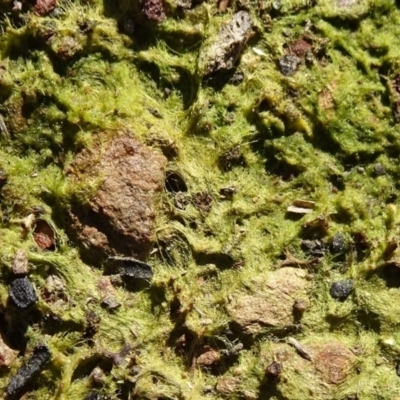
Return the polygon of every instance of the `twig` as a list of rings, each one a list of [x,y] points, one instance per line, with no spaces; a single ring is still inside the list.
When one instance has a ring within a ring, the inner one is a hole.
[[[299,354],[301,356],[306,359],[310,361],[312,361],[312,358],[310,354],[306,348],[302,345],[295,339],[289,336],[287,340],[289,344],[290,344],[294,347]]]

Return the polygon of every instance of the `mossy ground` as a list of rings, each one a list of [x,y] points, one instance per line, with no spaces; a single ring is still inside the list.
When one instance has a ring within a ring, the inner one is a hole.
[[[392,82],[400,72],[400,8],[394,0],[250,2],[235,0],[225,13],[219,13],[215,2],[202,2],[185,11],[172,0],[165,3],[167,19],[157,24],[143,20],[138,3],[127,1],[59,1],[59,14],[42,17],[29,12],[14,16],[6,2],[0,2],[3,13],[0,40],[0,116],[8,130],[1,129],[0,166],[7,172],[8,182],[1,191],[1,315],[4,338],[13,337],[21,355],[11,367],[0,372],[1,391],[36,343],[46,342],[53,352],[52,362],[34,384],[28,398],[81,399],[93,392],[124,399],[217,399],[225,397],[214,387],[220,377],[236,376],[239,383],[228,399],[400,399],[396,365],[400,357],[399,314],[400,302],[396,253],[387,255],[387,244],[398,241],[400,217],[398,208],[400,133],[395,111],[399,98]],[[91,144],[94,133],[131,130],[139,139],[170,156],[169,170],[179,173],[187,183],[186,207],[177,207],[176,196],[166,190],[158,213],[154,250],[148,262],[154,268],[154,279],[149,285],[115,283],[116,297],[122,307],[112,312],[101,307],[98,283],[104,272],[82,262],[76,245],[65,235],[65,218],[71,199],[89,199],[98,182],[79,187],[70,185],[64,173],[78,151]],[[302,239],[321,240],[327,244],[335,234],[342,233],[351,246],[343,261],[327,252],[310,272],[309,306],[295,330],[265,327],[257,336],[247,336],[235,330],[228,310],[230,299],[259,290],[253,283],[274,271],[288,251],[299,261],[309,258],[301,248]],[[327,384],[325,393],[314,390],[314,379],[284,363],[281,381],[265,384],[265,369],[274,359],[275,346],[287,339],[288,332],[307,347],[333,341],[357,350],[357,367],[342,384]],[[254,30],[233,77],[218,77],[212,82],[203,78],[199,57],[226,20],[238,9],[247,9],[253,18]],[[36,311],[21,315],[7,305],[11,261],[20,247],[29,253],[30,278],[41,296]],[[60,240],[54,253],[38,250],[30,232],[24,234],[21,222],[37,205],[45,208],[45,218],[55,226]],[[310,60],[303,59],[294,75],[284,77],[279,68],[279,61],[297,41],[305,38],[311,46]],[[195,364],[196,358],[207,345],[223,355],[239,343],[243,343],[242,350],[210,367]],[[64,300],[51,305],[46,297],[46,278],[53,274],[64,280]],[[356,289],[346,301],[340,303],[328,294],[332,282],[352,278]],[[314,212],[297,218],[285,211],[297,198],[316,202]],[[111,365],[109,354],[119,352],[128,344],[132,346],[130,364]],[[100,363],[106,371],[103,385],[97,388],[89,374]],[[213,201],[204,208],[195,201],[197,193],[207,193]],[[235,187],[232,198],[220,194],[221,188]],[[87,335],[94,315],[97,321],[94,336]],[[373,172],[378,163],[386,169],[384,175]],[[138,366],[139,375],[132,374],[132,366]],[[133,33],[125,27],[134,24]],[[242,73],[243,81],[234,81]]]

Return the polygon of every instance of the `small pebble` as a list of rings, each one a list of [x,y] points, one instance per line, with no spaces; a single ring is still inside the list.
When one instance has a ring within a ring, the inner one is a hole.
[[[331,285],[330,294],[332,298],[340,300],[344,300],[349,296],[353,289],[353,280],[343,280],[345,281],[341,281],[335,282]]]
[[[26,275],[28,272],[28,257],[27,253],[23,249],[19,249],[16,253],[13,260],[12,265],[12,270],[15,275]]]
[[[386,174],[386,170],[384,166],[380,163],[376,163],[373,168],[373,171],[376,176],[382,176]]]
[[[339,233],[338,233],[333,236],[332,241],[330,247],[331,253],[335,254],[344,253],[347,249],[347,245],[346,240],[343,234]]]
[[[302,299],[296,299],[293,306],[294,311],[299,313],[303,313],[307,310],[308,306],[308,302],[306,300]]]
[[[266,377],[272,380],[278,380],[280,377],[283,368],[281,363],[275,361],[268,365],[266,369]]]
[[[285,56],[280,59],[279,58],[279,63],[280,69],[283,75],[287,76],[291,76],[292,75],[296,72],[297,68],[300,63],[300,59],[297,57],[293,55],[285,55]]]
[[[114,298],[104,298],[101,303],[101,306],[110,310],[114,310],[119,308],[122,305]]]

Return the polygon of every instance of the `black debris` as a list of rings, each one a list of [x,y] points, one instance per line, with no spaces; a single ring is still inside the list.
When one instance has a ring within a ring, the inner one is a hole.
[[[285,55],[285,56],[279,59],[279,63],[280,69],[283,75],[288,76],[289,76],[293,75],[296,71],[301,61],[301,59],[296,56],[292,55]]]
[[[19,398],[26,386],[32,379],[36,375],[44,368],[45,364],[49,361],[51,357],[51,353],[49,349],[46,345],[41,344],[35,347],[32,356],[25,365],[23,365],[11,379],[7,387],[7,395],[11,398]]]
[[[325,256],[326,246],[323,241],[318,239],[314,240],[305,240],[307,239],[301,241],[301,248],[304,252],[305,254],[313,256],[319,258]]]
[[[332,254],[340,254],[345,253],[348,249],[348,247],[346,239],[343,234],[339,233],[338,233],[333,236],[330,246],[330,250]]]
[[[340,300],[345,300],[350,294],[353,289],[353,280],[344,280],[346,281],[341,281],[335,282],[331,285],[330,294],[332,298]]]
[[[120,275],[125,276],[132,277],[138,279],[151,279],[153,276],[153,272],[150,266],[146,263],[142,261],[133,258],[125,257],[109,257],[108,260],[110,262],[117,268]]]
[[[223,187],[219,190],[219,194],[225,199],[231,199],[236,192],[237,192],[237,188],[233,186],[226,186],[228,187]]]
[[[38,301],[38,297],[32,284],[26,276],[21,278],[17,278],[12,281],[10,285],[10,289],[9,293],[11,298],[15,304],[18,308],[24,310],[34,305]]]

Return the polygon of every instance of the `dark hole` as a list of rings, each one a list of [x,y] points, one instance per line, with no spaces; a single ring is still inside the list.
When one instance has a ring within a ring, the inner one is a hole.
[[[345,185],[344,178],[342,175],[338,174],[333,174],[329,177],[329,181],[340,191],[342,191],[345,189]]]
[[[227,269],[232,268],[234,264],[234,260],[233,259],[230,255],[222,253],[197,253],[195,256],[196,261],[198,265],[214,264],[217,268],[222,269]]]
[[[182,176],[175,172],[169,171],[171,172],[167,172],[166,177],[166,189],[167,191],[172,193],[183,192],[187,192],[188,188]]]
[[[111,359],[107,359],[99,355],[95,355],[91,357],[82,361],[75,370],[72,377],[72,381],[85,377],[90,375],[90,374],[97,365],[106,373],[111,371],[112,367],[112,363]]]
[[[175,319],[179,317],[180,315],[180,310],[182,305],[180,301],[176,296],[171,302],[170,305],[170,317],[171,319]]]
[[[387,263],[380,268],[379,269],[377,273],[378,276],[385,281],[386,286],[389,288],[400,288],[400,266],[398,263],[394,262],[389,262],[391,263]]]
[[[380,333],[381,328],[381,324],[378,315],[372,312],[362,309],[358,311],[357,315],[357,319],[358,321],[365,330],[371,330],[377,333]]]

